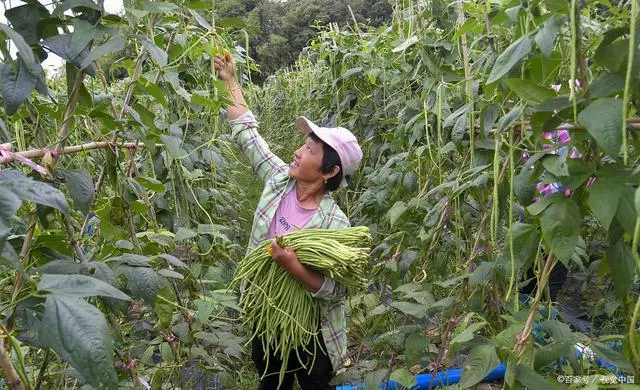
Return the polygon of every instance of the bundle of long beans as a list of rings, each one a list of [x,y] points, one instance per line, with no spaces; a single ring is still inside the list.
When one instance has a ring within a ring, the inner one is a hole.
[[[238,285],[241,281],[246,280],[247,285],[240,302],[240,306],[244,312],[246,323],[253,327],[253,337],[261,338],[266,357],[273,350],[283,363],[280,372],[280,383],[283,379],[291,351],[298,353],[302,349],[315,355],[315,348],[318,344],[318,321],[320,309],[318,301],[312,298],[311,293],[278,264],[273,261],[270,251],[271,241],[265,241],[249,253],[238,265],[232,286]],[[367,227],[352,227],[340,229],[304,229],[276,238],[280,247],[291,247],[302,264],[331,278],[345,286],[350,294],[367,288],[367,280],[364,276],[364,268],[369,258],[371,238]],[[314,345],[314,351],[310,351],[305,348],[310,345]],[[303,360],[298,356],[300,363],[304,364]]]

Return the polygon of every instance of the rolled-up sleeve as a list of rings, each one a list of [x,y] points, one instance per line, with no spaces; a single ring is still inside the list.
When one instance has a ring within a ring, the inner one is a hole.
[[[331,301],[335,301],[340,300],[346,296],[346,288],[340,283],[329,277],[325,276],[325,280],[319,290],[311,294],[313,298],[326,300]]]
[[[261,180],[266,181],[278,172],[285,172],[287,165],[271,151],[267,143],[258,132],[258,124],[255,117],[251,111],[249,111],[234,120],[230,121],[230,125],[232,130],[231,136],[233,140],[240,148],[243,153],[247,158],[254,172],[259,176]]]

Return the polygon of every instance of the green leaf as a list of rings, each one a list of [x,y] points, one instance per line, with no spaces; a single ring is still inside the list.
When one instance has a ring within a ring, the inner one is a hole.
[[[560,341],[566,339],[570,337],[572,333],[570,326],[564,323],[557,320],[546,320],[541,323],[542,329],[546,332],[556,341]]]
[[[182,140],[178,137],[167,135],[162,135],[160,138],[167,148],[169,153],[174,157],[179,157],[185,154],[182,148]]]
[[[191,230],[183,227],[179,227],[177,233],[176,231],[175,240],[177,242],[183,241],[189,239],[190,239],[197,236],[197,234]]]
[[[175,295],[169,287],[170,286],[164,286],[158,290],[158,296],[165,298],[156,300],[154,308],[157,316],[157,326],[161,329],[165,330],[170,328],[171,324],[174,307],[166,301],[173,302],[175,299]]]
[[[527,33],[521,37],[510,45],[503,53],[499,55],[495,62],[486,84],[489,84],[496,81],[505,75],[521,60],[527,55],[529,54],[532,48],[532,41]]]
[[[556,197],[554,201],[541,215],[540,219],[544,239],[551,249],[560,260],[566,263],[572,255],[579,238],[582,221],[582,217],[578,206],[573,200],[563,197]]]
[[[624,73],[628,60],[629,39],[620,39],[613,42],[609,42],[603,41],[597,49],[593,57],[594,61],[598,64],[603,66],[609,71],[613,73]]]
[[[505,13],[509,18],[512,22],[517,22],[519,14],[522,9],[522,5],[518,3],[518,5],[511,7],[505,9],[504,11]]]
[[[620,186],[621,190],[621,194],[617,212],[616,213],[616,220],[625,231],[631,235],[634,234],[637,216],[635,208],[634,199],[635,195],[631,186],[628,185]]]
[[[542,102],[555,96],[555,93],[551,90],[547,88],[543,88],[533,84],[529,80],[511,78],[506,80],[507,86],[519,97],[528,104],[535,105],[539,104]]]
[[[409,302],[401,301],[391,302],[390,306],[391,306],[405,314],[420,319],[427,315],[427,309],[426,305]]]
[[[130,291],[134,298],[142,298],[149,304],[154,304],[157,296],[157,292],[165,282],[152,268],[144,267],[132,267],[121,263],[116,269],[117,272],[125,276],[127,283],[126,288]]]
[[[83,20],[79,19],[74,19],[74,30],[71,41],[69,45],[69,51],[70,55],[74,57],[80,54],[94,38],[96,33],[95,27],[89,23]]]
[[[541,103],[535,107],[535,110],[539,112],[547,112],[560,111],[573,106],[573,102],[569,99],[569,95],[561,95],[546,100]],[[578,104],[584,99],[582,98],[578,98],[577,101]]]
[[[0,30],[5,32],[8,36],[14,43],[19,53],[22,60],[28,66],[36,64],[36,59],[32,50],[23,37],[23,36],[8,26],[4,24],[0,23]]]
[[[91,277],[83,275],[74,275],[44,274],[38,285],[39,290],[57,294],[62,294],[80,297],[86,297],[97,296],[108,297],[128,301],[132,299],[111,285],[101,280]]]
[[[454,112],[445,118],[445,119],[442,125],[444,128],[448,127],[452,125],[456,119],[463,115],[470,110],[473,109],[473,103],[469,103],[459,108]]]
[[[542,161],[543,167],[550,173],[557,177],[569,176],[569,172],[567,164],[566,154],[562,156],[554,155],[546,156]]]
[[[13,115],[26,100],[30,97],[31,93],[35,88],[38,80],[29,70],[26,64],[21,60],[17,60],[18,66],[17,71],[11,64],[0,64],[0,91],[2,95],[4,103],[4,108],[7,115]],[[39,66],[37,63],[33,66]]]
[[[511,323],[507,328],[503,330],[494,337],[494,341],[497,349],[502,350],[512,350],[517,342],[517,337],[521,332],[523,328],[524,324],[516,323]]]
[[[598,174],[596,181],[588,189],[589,196],[588,200],[588,204],[593,214],[603,227],[608,230],[611,223],[616,214],[619,206],[622,190],[624,185],[619,177],[613,176],[609,176],[606,172],[602,174]]]
[[[153,191],[157,193],[162,193],[166,192],[166,188],[164,184],[154,178],[148,177],[139,176],[135,178],[138,183],[142,185],[145,189]]]
[[[112,257],[106,260],[106,262],[115,261],[119,264],[125,264],[130,266],[145,267],[149,267],[149,259],[144,256],[133,254],[122,254],[124,255]]]
[[[386,217],[389,219],[391,227],[393,227],[407,209],[406,205],[403,201],[399,201],[394,204],[394,206],[387,212]]]
[[[76,263],[72,261],[63,259],[57,259],[49,262],[37,268],[38,272],[41,274],[60,274],[65,275],[78,274],[86,266],[80,263]]]
[[[484,344],[475,347],[471,349],[470,353],[461,376],[460,386],[463,388],[468,388],[478,383],[484,379],[490,371],[494,369],[500,362],[493,345]]]
[[[165,94],[160,87],[144,78],[141,78],[137,81],[140,88],[147,92],[148,95],[153,97],[156,102],[162,104],[165,108],[168,107],[168,102],[166,98]]]
[[[83,168],[79,169],[71,170],[57,170],[56,173],[64,177],[66,186],[69,190],[75,206],[84,213],[88,213],[93,202],[95,193],[93,181],[87,170]]]
[[[458,285],[461,281],[467,279],[470,275],[469,273],[465,273],[463,274],[457,275],[446,280],[442,281],[434,281],[433,284],[441,287],[446,288]]]
[[[610,156],[615,158],[619,154],[622,143],[622,101],[618,99],[608,98],[601,98],[594,101],[581,112],[578,117],[578,121],[584,126],[602,149]]]
[[[177,272],[171,270],[165,269],[161,269],[157,271],[158,275],[162,276],[166,278],[170,278],[175,279],[184,280],[184,276],[181,274]]]
[[[557,197],[562,195],[548,196],[543,197],[536,202],[528,206],[527,210],[531,215],[535,216],[540,214],[544,211],[554,202]]]
[[[485,322],[478,322],[470,325],[465,329],[454,337],[451,341],[451,345],[462,344],[472,340],[474,338],[474,334],[488,324]]]
[[[86,61],[90,53],[90,48],[88,44],[80,53],[74,54],[70,49],[73,38],[73,34],[60,34],[48,38],[43,41],[43,45],[66,61],[71,63],[91,75],[95,75],[95,69],[93,63],[88,66],[83,66],[83,62]]]
[[[497,128],[498,132],[502,132],[508,129],[512,126],[515,121],[519,119],[522,113],[524,107],[520,104],[518,104],[499,120],[497,124]]]
[[[9,267],[18,271],[23,277],[27,277],[24,271],[24,268],[16,252],[12,246],[8,243],[2,242],[4,239],[4,237],[0,237],[0,265],[4,264]],[[0,221],[0,226],[2,225],[2,221]]]
[[[409,389],[413,388],[417,384],[415,375],[411,373],[407,368],[401,368],[394,371],[390,375],[390,379],[396,382],[406,388]]]
[[[167,261],[168,264],[182,268],[186,269],[190,268],[185,263],[176,257],[172,255],[168,254],[160,254],[155,256],[154,255],[154,259],[160,257],[158,258],[162,258]]]
[[[24,200],[32,201],[39,204],[51,207],[68,214],[69,207],[64,195],[57,189],[46,183],[34,180],[23,175],[22,172],[14,170],[6,170],[0,172],[0,186],[5,188],[12,192],[20,198]]]
[[[405,361],[408,366],[411,366],[418,363],[423,355],[424,356],[429,345],[429,341],[427,339],[423,334],[416,332],[417,333],[412,333],[406,337],[405,342]]]
[[[467,116],[465,115],[461,115],[456,121],[455,125],[454,125],[451,133],[451,137],[452,141],[456,142],[460,142],[463,140],[466,128],[466,122]]]
[[[342,74],[341,77],[344,79],[355,75],[359,75],[362,74],[363,70],[363,68],[361,67],[355,67],[350,69],[349,69]]]
[[[102,262],[94,261],[90,261],[92,262],[84,263],[84,267],[80,273],[98,279],[111,285],[111,286],[118,287],[119,285],[118,281],[112,269],[106,264]]]
[[[538,370],[549,365],[560,358],[575,358],[575,341],[573,335],[571,338],[548,344],[542,347],[535,356],[535,368]]]
[[[518,382],[519,382],[527,388],[532,389],[550,389],[554,387],[552,383],[532,369],[527,366],[519,363],[516,367],[516,378]]]
[[[616,74],[606,73],[599,76],[590,84],[589,89],[589,95],[592,99],[614,95],[620,93],[624,90],[625,83],[625,79],[623,76]]]
[[[156,63],[162,67],[166,66],[168,59],[168,55],[165,51],[158,47],[152,42],[150,38],[142,35],[137,35],[137,38],[141,41],[143,46],[148,52],[151,57]]]
[[[0,187],[0,217],[5,221],[9,220],[11,217],[15,216],[22,203],[20,199],[12,192],[6,189],[7,188]]]
[[[196,306],[197,310],[195,317],[200,323],[204,324],[208,324],[210,315],[212,314],[216,306],[210,302],[205,301],[201,300],[196,300],[193,302]]]
[[[228,18],[223,18],[218,21],[219,25],[224,28],[245,28],[246,24],[243,18],[239,17],[226,17]]]
[[[613,280],[615,293],[618,299],[622,300],[629,294],[631,286],[634,280],[636,273],[633,256],[630,246],[624,243],[624,241],[620,239],[614,244],[610,245],[606,253],[607,265],[609,269],[609,274]]]
[[[485,107],[484,107],[481,113],[481,119],[482,117],[481,126],[481,130],[482,134],[486,137],[489,133],[493,125],[498,118],[500,113],[500,107],[495,104],[491,104]]]
[[[532,203],[535,197],[536,186],[533,180],[532,180],[536,170],[532,168],[534,167],[523,166],[520,171],[517,175],[514,180],[514,192],[517,198],[522,205],[528,205]]]
[[[92,50],[89,55],[82,59],[80,66],[81,70],[91,65],[95,61],[104,56],[111,53],[123,50],[125,47],[126,41],[124,37],[120,35],[117,35],[105,43]]]
[[[400,44],[391,50],[394,53],[402,52],[411,46],[419,42],[419,38],[417,36],[413,35],[412,36],[406,39]]]
[[[65,0],[54,9],[53,14],[55,16],[60,16],[66,11],[70,9],[79,8],[85,8],[92,9],[100,11],[101,9],[97,4],[90,0]]]
[[[44,313],[38,333],[41,343],[52,349],[76,370],[96,389],[113,389],[119,387],[112,356],[113,352],[113,343],[110,329],[103,314],[95,307],[80,298],[64,295],[53,294],[46,297]]]
[[[7,9],[4,14],[6,18],[11,24],[14,30],[22,36],[27,44],[33,44],[37,43],[39,39],[38,28],[38,20],[41,14],[48,15],[48,10],[38,3],[33,4],[27,4],[20,6]]]
[[[198,24],[206,30],[211,30],[212,27],[210,23],[203,18],[195,9],[207,9],[211,6],[208,5],[204,8],[193,8],[193,2],[186,6],[190,9],[189,10],[190,14],[194,17]]]
[[[191,97],[191,103],[201,105],[199,106],[211,107],[215,108],[217,106],[216,105],[213,99],[207,96],[203,96],[197,93],[193,93]]]
[[[114,243],[115,247],[120,249],[133,250],[134,248],[134,246],[130,241],[126,240],[119,240]]]
[[[166,342],[162,342],[160,345],[160,354],[163,362],[166,363],[173,363],[174,361],[174,356],[170,345]]]
[[[544,0],[544,2],[548,10],[554,13],[559,14],[565,15],[569,13],[569,4],[571,3],[564,0]]]
[[[638,215],[640,215],[640,186],[637,190],[636,188],[634,200],[636,213]]]
[[[491,278],[495,264],[494,262],[481,262],[476,268],[469,278],[469,282],[473,285],[485,285],[492,280]]]
[[[598,342],[593,342],[589,346],[596,355],[606,361],[612,364],[619,370],[623,372],[632,373],[634,370],[632,366],[625,356],[615,351],[609,347],[605,344]]]
[[[554,43],[559,31],[558,28],[558,23],[557,19],[553,15],[545,21],[543,25],[535,36],[535,41],[537,45],[545,57],[550,57],[553,51]]]

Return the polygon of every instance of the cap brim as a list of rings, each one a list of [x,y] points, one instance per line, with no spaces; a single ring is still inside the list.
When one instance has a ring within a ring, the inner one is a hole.
[[[315,130],[319,127],[305,117],[301,116],[296,119],[296,124],[298,128],[303,134],[307,135],[315,131]]]

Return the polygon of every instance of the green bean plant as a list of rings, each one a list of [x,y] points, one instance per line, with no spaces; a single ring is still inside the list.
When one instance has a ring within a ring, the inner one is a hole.
[[[234,260],[242,254],[251,215],[243,198],[250,175],[234,178],[247,168],[223,134],[227,122],[219,115],[227,101],[211,70],[213,55],[232,55],[244,73],[256,69],[240,43],[244,28],[236,20],[214,19],[211,2],[126,1],[124,15],[105,14],[101,2],[56,1],[48,8],[33,0],[17,6],[2,2],[8,25],[0,24],[2,63],[0,67],[1,102],[0,125],[2,140],[0,246],[0,360],[3,373],[0,386],[19,389],[64,388],[190,388],[226,382],[243,387],[254,379],[239,377],[244,336],[236,331],[236,297],[225,288],[231,280]],[[47,75],[41,62],[54,53],[64,61],[60,73]]]
[[[411,388],[417,374],[453,366],[464,367],[461,388],[474,386],[502,361],[507,365],[505,387],[560,388],[556,375],[613,375],[593,362],[576,358],[574,344],[583,344],[630,376],[640,370],[638,328],[638,196],[638,134],[639,82],[638,2],[603,2],[562,1],[436,2],[397,2],[393,24],[377,28],[325,29],[291,69],[279,71],[254,93],[258,96],[256,110],[269,140],[284,156],[293,153],[287,141],[296,115],[304,115],[323,124],[342,125],[354,130],[364,149],[363,165],[348,189],[337,195],[354,224],[368,226],[374,237],[368,292],[349,300],[352,363],[334,381],[375,384],[391,379]],[[547,300],[546,289],[552,269],[561,262],[570,269],[570,278],[587,278],[583,287],[597,304],[590,315],[604,326],[585,332],[570,326]],[[539,286],[529,298],[518,292],[529,280],[528,269],[532,269]],[[540,198],[535,185],[561,183],[563,191]],[[571,141],[564,147],[547,139],[553,130],[567,131]]]

